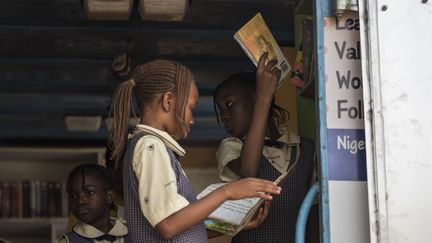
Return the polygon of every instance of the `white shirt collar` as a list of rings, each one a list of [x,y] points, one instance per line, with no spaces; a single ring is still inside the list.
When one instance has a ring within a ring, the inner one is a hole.
[[[297,134],[289,130],[283,130],[281,129],[282,136],[277,139],[277,140],[285,143],[289,145],[295,145],[300,143],[300,136]]]
[[[167,146],[180,156],[184,156],[186,153],[184,149],[180,146],[176,140],[175,140],[166,132],[144,124],[140,124],[136,126],[139,130],[153,135],[161,139],[164,143]]]
[[[277,140],[277,141],[282,142],[288,145],[289,146],[293,146],[300,143],[300,136],[297,134],[289,130],[284,127],[279,127],[279,131],[281,134],[281,135]],[[267,137],[265,137],[265,139],[270,139]]]
[[[96,238],[105,234],[104,232],[103,232],[91,225],[80,222],[75,225],[74,224],[73,231],[75,232],[79,235],[88,238]],[[111,229],[108,233],[108,234],[113,236],[122,237],[128,234],[128,231],[126,225],[118,219],[112,218],[111,219],[113,223],[113,227]]]

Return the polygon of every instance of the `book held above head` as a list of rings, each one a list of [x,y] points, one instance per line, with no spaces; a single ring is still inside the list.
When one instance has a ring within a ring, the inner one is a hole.
[[[266,62],[276,59],[278,60],[276,67],[281,70],[281,76],[279,81],[278,86],[280,86],[282,82],[291,70],[291,66],[285,57],[283,53],[265,22],[261,14],[257,13],[254,17],[235,33],[234,38],[239,44],[249,57],[256,66],[257,66],[259,59],[263,53],[268,53],[268,58]]]

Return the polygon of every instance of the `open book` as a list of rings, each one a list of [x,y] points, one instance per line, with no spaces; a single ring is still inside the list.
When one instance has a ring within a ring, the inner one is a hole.
[[[234,38],[239,44],[249,57],[257,67],[259,59],[263,53],[268,52],[268,58],[266,62],[277,58],[278,62],[276,66],[281,70],[281,78],[279,81],[278,88],[291,69],[291,67],[280,48],[265,22],[260,13],[258,13],[234,34]]]
[[[222,205],[210,214],[208,219],[204,221],[206,228],[225,234],[229,236],[233,236],[237,234],[248,222],[252,218],[263,203],[264,199],[255,197],[253,198],[249,198],[237,200],[229,200],[225,201]],[[197,197],[199,199],[205,196],[211,192],[222,186],[227,183],[215,183],[217,184],[212,184],[202,191]],[[275,182],[278,186],[288,175],[290,170],[282,174]]]

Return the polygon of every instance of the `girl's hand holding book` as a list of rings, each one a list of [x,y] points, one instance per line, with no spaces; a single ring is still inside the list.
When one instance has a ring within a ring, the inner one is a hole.
[[[225,191],[224,192],[228,200],[236,200],[246,198],[258,197],[267,200],[271,200],[272,198],[271,194],[280,194],[282,188],[278,186],[272,181],[254,178],[247,178],[243,179],[229,183],[220,188]]]
[[[271,201],[265,201],[255,214],[254,216],[247,224],[243,229],[244,230],[253,229],[257,227],[263,223],[266,218],[268,214],[271,203]]]
[[[256,86],[257,96],[261,95],[261,94],[265,97],[270,97],[270,102],[273,97],[274,93],[275,93],[278,86],[278,82],[280,79],[281,74],[281,70],[276,66],[278,60],[271,60],[265,64],[265,60],[267,59],[268,53],[264,53],[260,58],[257,66],[256,75]]]

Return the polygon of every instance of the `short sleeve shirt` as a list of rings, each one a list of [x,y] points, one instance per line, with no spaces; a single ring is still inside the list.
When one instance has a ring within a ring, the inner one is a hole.
[[[187,206],[189,204],[188,200],[178,193],[177,189],[175,173],[171,166],[170,158],[165,146],[167,146],[182,157],[185,154],[184,149],[170,136],[166,132],[144,125],[138,125],[137,128],[151,135],[142,137],[136,144],[132,163],[134,171],[138,179],[139,186],[140,206],[144,216],[154,228],[158,223],[172,214]]]

